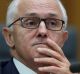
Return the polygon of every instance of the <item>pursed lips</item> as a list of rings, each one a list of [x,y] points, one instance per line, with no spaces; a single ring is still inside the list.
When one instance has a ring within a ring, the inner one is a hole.
[[[34,42],[32,46],[39,45],[46,45],[46,43],[44,42],[36,42],[35,44]]]

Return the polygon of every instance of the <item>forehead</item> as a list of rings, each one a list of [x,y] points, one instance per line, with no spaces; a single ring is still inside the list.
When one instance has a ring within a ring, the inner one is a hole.
[[[27,14],[34,13],[35,13],[41,16],[45,16],[49,14],[54,14],[60,17],[62,16],[61,10],[59,4],[58,5],[57,0],[20,0],[20,4],[18,5],[19,15],[19,16],[23,16]]]

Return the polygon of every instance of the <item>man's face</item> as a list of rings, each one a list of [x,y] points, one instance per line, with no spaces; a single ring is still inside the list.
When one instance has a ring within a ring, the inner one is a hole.
[[[48,46],[47,42],[48,44],[47,39],[50,39],[56,43],[61,47],[62,47],[65,40],[64,39],[66,38],[64,38],[66,34],[66,32],[62,31],[63,30],[57,31],[48,30],[46,27],[46,25],[44,21],[41,21],[38,28],[34,29],[31,29],[23,28],[20,23],[18,24],[16,23],[13,28],[13,36],[12,34],[13,38],[15,47],[16,54],[19,55],[17,56],[23,59],[23,61],[30,62],[30,63],[33,62],[34,58],[37,57],[41,57],[45,56],[37,52],[37,49],[40,48],[49,48],[51,49],[49,45]],[[62,19],[62,13],[60,9],[58,3],[57,5],[56,0],[21,0],[21,1],[18,7],[19,12],[18,16],[23,17],[23,16],[26,17],[38,17],[43,19],[50,18]]]

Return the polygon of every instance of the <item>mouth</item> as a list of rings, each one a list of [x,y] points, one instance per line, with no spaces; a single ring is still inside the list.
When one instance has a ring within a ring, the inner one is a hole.
[[[35,43],[31,46],[43,47],[48,47],[46,43],[44,42],[37,42],[39,43]]]
[[[45,43],[39,42],[37,43],[35,43],[31,46],[40,45],[47,45]]]

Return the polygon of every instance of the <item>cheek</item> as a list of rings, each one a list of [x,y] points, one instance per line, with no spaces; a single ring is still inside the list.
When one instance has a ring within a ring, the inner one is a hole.
[[[34,40],[35,32],[33,31],[34,32],[30,31],[29,32],[27,31],[28,32],[22,31],[25,33],[19,32],[15,34],[14,32],[15,36],[14,37],[16,49],[18,55],[20,56],[24,56],[27,60],[28,59],[30,58],[30,59],[36,56],[37,54],[35,49],[33,49],[32,44],[33,38]],[[25,56],[26,56],[27,57],[25,57]]]
[[[33,37],[34,33],[31,32],[33,31],[27,30],[24,28],[25,29],[20,28],[16,30],[15,28],[14,32],[14,36],[15,44],[18,45],[20,46],[18,47],[25,45],[23,46],[28,46],[30,43]]]
[[[61,48],[63,44],[63,33],[61,32],[56,32],[54,33],[49,37],[53,40],[53,41],[57,43]]]

